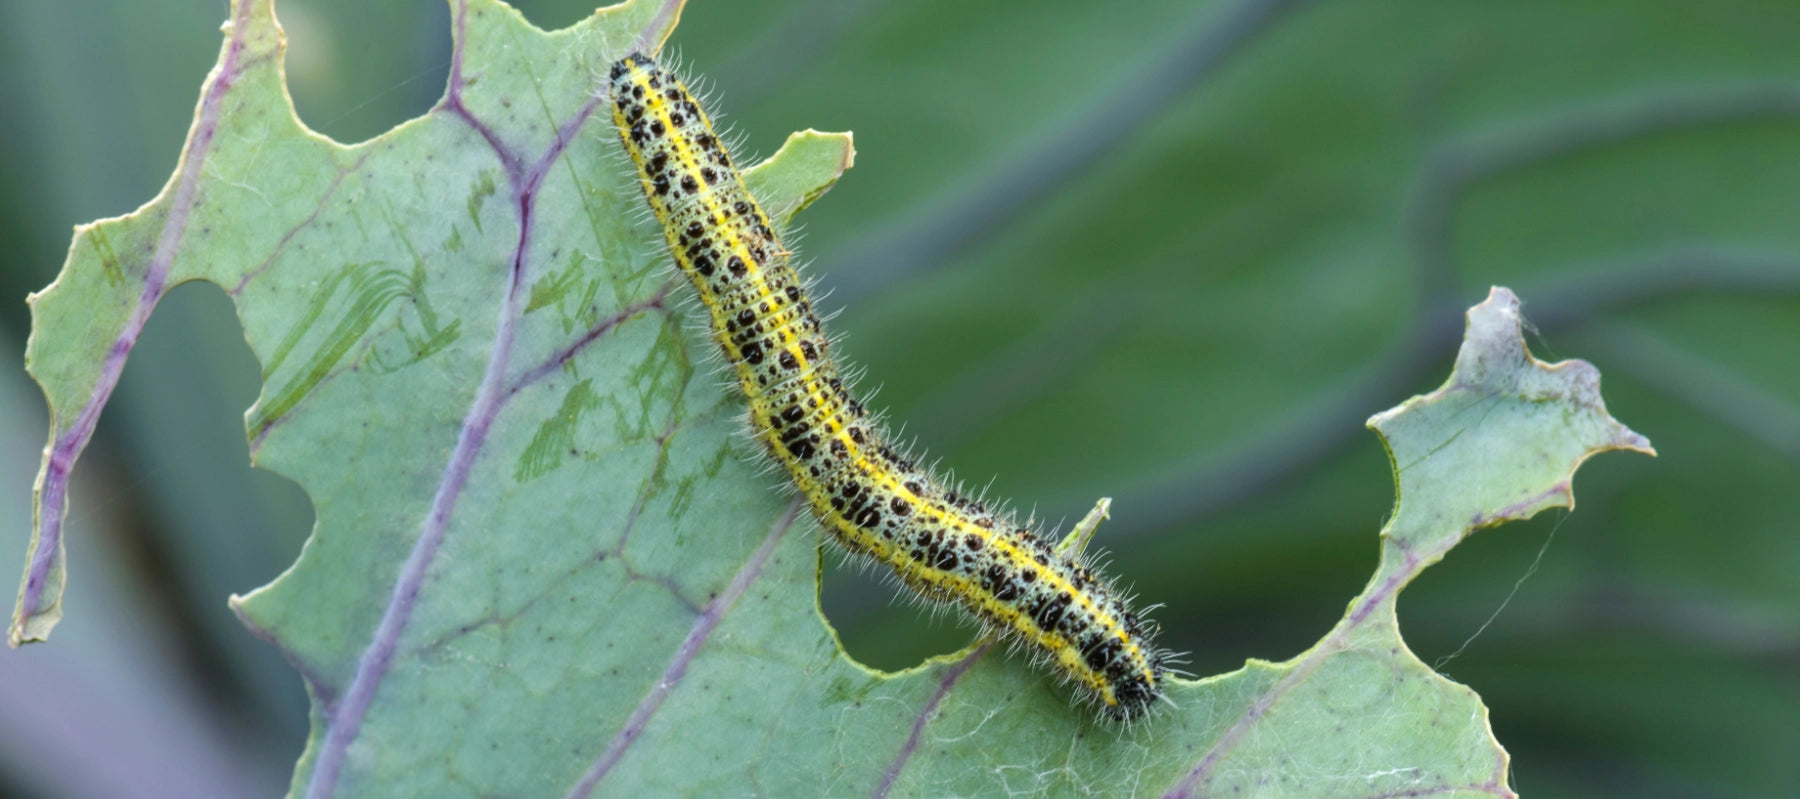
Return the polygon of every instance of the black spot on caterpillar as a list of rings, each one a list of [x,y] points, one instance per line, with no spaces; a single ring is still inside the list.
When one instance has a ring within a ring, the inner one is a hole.
[[[674,257],[710,314],[711,333],[748,401],[751,432],[792,480],[828,533],[849,551],[874,558],[924,598],[955,603],[1009,639],[1033,650],[1113,719],[1138,718],[1162,697],[1170,655],[1150,643],[1151,626],[1089,568],[1011,520],[957,494],[885,445],[885,434],[850,395],[818,315],[767,216],[744,186],[727,149],[684,84],[646,55],[632,54],[612,64],[609,77],[613,119]]]

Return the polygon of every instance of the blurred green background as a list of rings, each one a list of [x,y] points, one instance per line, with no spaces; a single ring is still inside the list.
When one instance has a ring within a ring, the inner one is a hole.
[[[772,152],[790,129],[855,130],[858,166],[806,216],[802,247],[842,315],[834,324],[898,425],[963,478],[1048,519],[1076,518],[1100,494],[1117,500],[1099,541],[1201,675],[1297,654],[1332,625],[1375,565],[1376,533],[1393,502],[1388,463],[1361,420],[1443,380],[1460,333],[1460,311],[1500,283],[1521,293],[1541,357],[1595,361],[1613,414],[1654,441],[1662,458],[1601,457],[1577,481],[1578,510],[1474,536],[1402,597],[1402,629],[1418,655],[1483,695],[1524,796],[1792,796],[1800,765],[1800,223],[1800,5],[1789,1],[1688,3],[1671,0],[1147,0],[1135,3],[854,0],[692,0],[674,46],[754,154]],[[0,796],[273,796],[283,790],[308,722],[300,680],[226,611],[225,596],[267,583],[294,558],[312,522],[306,497],[286,479],[248,469],[241,413],[256,398],[258,369],[218,288],[189,285],[159,307],[78,470],[71,513],[69,616],[49,645],[0,654]],[[151,198],[171,173],[228,8],[219,0],[1,2],[0,52],[0,350],[21,353],[30,322],[22,297],[54,278],[74,224],[127,212]],[[443,87],[450,15],[439,0],[280,0],[294,103],[309,126],[340,141],[361,141],[431,107]],[[960,647],[970,630],[923,616],[854,565],[828,573],[825,604],[854,656],[890,668]],[[17,359],[0,374],[0,576],[20,573],[45,412]],[[518,2],[539,27],[563,27],[593,10],[588,2]]]

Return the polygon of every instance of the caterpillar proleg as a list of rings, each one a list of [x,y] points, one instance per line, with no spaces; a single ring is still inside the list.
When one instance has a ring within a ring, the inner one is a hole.
[[[1169,655],[1149,640],[1154,628],[1073,553],[1061,551],[1003,513],[961,496],[887,444],[885,433],[849,392],[815,309],[775,229],[745,186],[709,118],[681,81],[643,54],[631,54],[611,65],[609,88],[613,120],[679,268],[693,284],[710,317],[710,331],[748,402],[751,433],[789,477],[830,536],[847,549],[881,563],[924,598],[956,604],[1040,659],[1083,692],[1107,717],[1131,721],[1163,697]]]

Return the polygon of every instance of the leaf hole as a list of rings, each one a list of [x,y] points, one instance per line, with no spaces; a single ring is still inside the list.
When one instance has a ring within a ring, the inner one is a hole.
[[[448,3],[370,3],[339,0],[284,0],[275,11],[287,38],[286,74],[296,111],[311,129],[344,143],[366,141],[428,111],[442,96],[448,79],[452,47]]]

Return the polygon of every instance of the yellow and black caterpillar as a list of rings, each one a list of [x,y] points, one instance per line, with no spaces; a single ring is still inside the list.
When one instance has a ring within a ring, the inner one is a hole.
[[[849,550],[876,559],[925,598],[961,604],[991,628],[1036,651],[1111,717],[1127,721],[1141,715],[1163,696],[1169,656],[1148,640],[1154,626],[1139,617],[1100,577],[1011,519],[959,495],[886,444],[884,433],[850,394],[811,300],[768,218],[741,181],[727,148],[685,85],[646,55],[632,54],[611,65],[609,88],[614,122],[680,270],[691,280],[710,315],[711,332],[748,400],[752,434],[790,477],[828,533]]]

